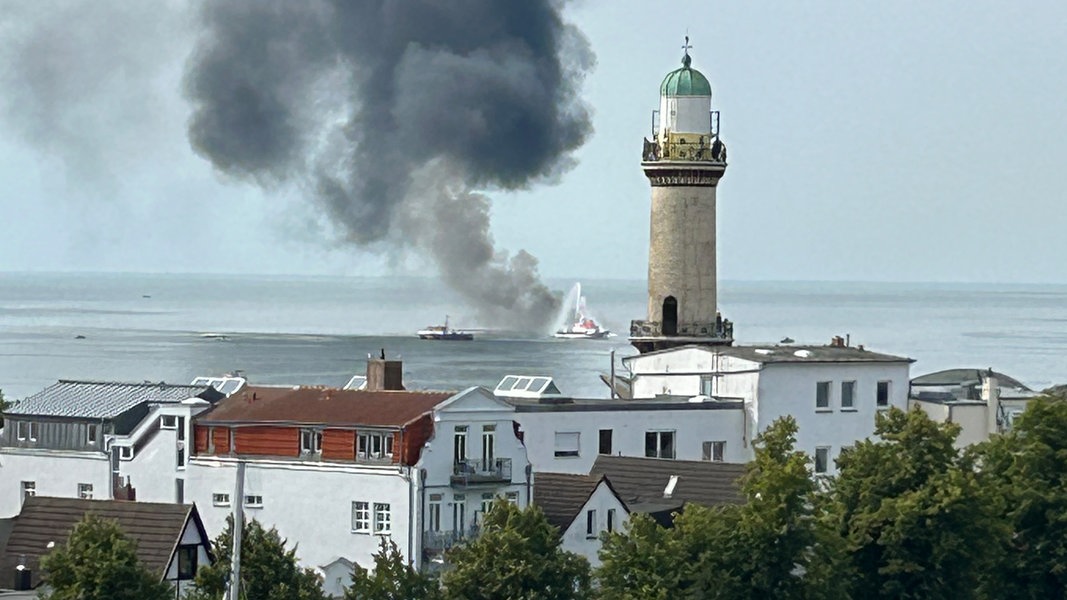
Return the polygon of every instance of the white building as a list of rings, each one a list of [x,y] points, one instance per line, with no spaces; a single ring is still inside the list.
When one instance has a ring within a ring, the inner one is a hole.
[[[63,380],[21,401],[8,410],[0,436],[0,518],[17,514],[25,497],[34,495],[90,499],[136,499],[158,502],[184,502],[185,469],[191,418],[223,395],[208,385],[171,385],[160,383],[118,383]]]
[[[951,369],[923,375],[912,380],[909,401],[911,405],[921,408],[935,421],[956,423],[962,428],[956,442],[958,448],[988,440],[990,435],[1010,431],[1015,418],[1024,411],[1029,401],[1038,394],[1014,378],[995,372],[991,369]]]

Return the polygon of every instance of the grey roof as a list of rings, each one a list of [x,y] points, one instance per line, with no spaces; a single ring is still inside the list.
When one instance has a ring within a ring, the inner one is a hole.
[[[966,384],[980,384],[990,369],[959,368],[940,371],[916,377],[911,380],[912,386],[958,386]],[[1017,380],[1002,373],[992,371],[997,380],[999,387],[1008,387],[1026,391],[1032,390]]]
[[[661,396],[657,398],[632,400],[619,398],[613,399],[578,399],[574,398],[536,399],[499,398],[515,407],[516,412],[563,412],[659,410],[740,410],[744,407],[743,400],[736,398],[715,398],[709,401],[693,402],[690,397],[674,396]]]
[[[101,517],[117,520],[124,533],[137,543],[137,555],[143,564],[162,579],[188,519],[193,519],[197,527],[202,527],[194,505],[171,504],[109,500],[91,500],[34,496],[26,498],[20,513],[16,519],[5,548],[0,553],[0,573],[13,573],[16,566],[20,563],[31,569],[35,588],[40,582],[39,558],[48,551],[48,542],[66,543],[74,526],[89,512]]]
[[[199,396],[214,389],[208,386],[174,385],[162,383],[130,383],[60,380],[58,382],[20,401],[7,411],[9,415],[25,415],[100,419],[117,417],[132,408],[144,403],[177,403],[190,398]]]
[[[782,345],[768,344],[766,345],[734,346],[713,346],[689,345],[650,352],[644,354],[629,356],[622,359],[624,363],[646,356],[674,352],[684,349],[696,349],[721,355],[730,356],[761,363],[855,363],[916,362],[911,358],[875,352],[856,346],[804,345]]]
[[[708,506],[739,503],[743,500],[737,482],[745,472],[746,466],[741,464],[707,461],[687,461],[651,458],[612,456],[599,456],[593,466],[590,475],[595,476],[606,476],[622,501],[633,511],[645,512],[642,507],[650,507],[647,512],[654,512],[668,505],[680,506],[688,502]],[[670,498],[664,498],[664,491],[672,475],[678,476],[678,481]]]
[[[549,523],[559,528],[561,533],[568,528],[603,478],[599,476],[538,472],[533,477],[533,503],[541,508]]]

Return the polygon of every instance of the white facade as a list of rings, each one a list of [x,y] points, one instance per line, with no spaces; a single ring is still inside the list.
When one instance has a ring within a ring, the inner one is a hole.
[[[831,473],[836,470],[834,460],[842,449],[873,435],[876,412],[892,407],[907,409],[910,359],[873,354],[859,348],[770,346],[766,348],[702,347],[690,346],[627,358],[633,379],[633,398],[649,398],[664,394],[686,396],[702,395],[725,401],[744,402],[744,426],[738,433],[744,453],[737,462],[752,460],[751,440],[777,419],[788,415],[795,418],[798,426],[797,448],[808,453],[819,467],[815,471]]]
[[[514,416],[520,424],[531,463],[535,471],[580,474],[588,474],[601,450],[601,431],[610,431],[611,445],[604,454],[642,457],[646,456],[647,434],[658,435],[657,453],[667,433],[673,438],[674,456],[663,457],[685,460],[703,460],[706,443],[723,442],[723,460],[727,462],[746,462],[751,454],[744,439],[745,414],[735,403],[689,403],[684,399],[669,402],[612,401],[589,405],[587,410],[570,410],[575,405],[542,406],[528,412],[521,406]]]
[[[136,490],[136,500],[148,502],[187,503],[186,492],[186,473],[192,447],[192,421],[194,416],[209,407],[205,401],[158,406],[127,436],[117,436],[111,440],[112,447],[118,447],[119,466],[118,475]]]
[[[608,484],[606,480],[602,479],[567,529],[562,534],[562,549],[584,556],[594,568],[601,564],[598,553],[602,545],[600,536],[609,531],[624,531],[629,519],[629,512]]]
[[[665,141],[668,133],[690,133],[707,136],[711,134],[711,122],[710,118],[711,102],[711,96],[661,96],[660,103],[660,124],[659,131],[660,139]]]
[[[0,518],[15,517],[21,510],[24,490],[33,489],[33,495],[56,497],[78,498],[83,496],[87,486],[91,487],[91,499],[109,499],[111,494],[111,470],[107,455],[102,452],[92,453],[86,452],[4,447],[0,451]]]

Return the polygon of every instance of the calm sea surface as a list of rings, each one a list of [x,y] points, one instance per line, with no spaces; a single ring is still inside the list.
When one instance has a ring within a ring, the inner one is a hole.
[[[590,280],[581,282],[592,313],[621,336],[607,340],[566,341],[485,331],[472,342],[432,342],[415,339],[416,329],[441,322],[447,313],[456,327],[478,327],[457,297],[431,279],[109,274],[0,274],[0,387],[9,398],[22,398],[61,378],[187,382],[195,376],[242,369],[252,382],[343,385],[352,374],[363,372],[366,355],[381,349],[404,360],[406,382],[410,388],[457,389],[472,385],[493,385],[508,373],[547,374],[555,377],[564,393],[585,396],[607,395],[596,374],[609,371],[612,348],[621,356],[634,353],[625,340],[629,320],[645,315],[644,281]],[[827,343],[833,335],[850,334],[853,343],[914,358],[913,375],[951,367],[994,367],[1038,388],[1067,381],[1067,286],[944,284],[779,282],[722,282],[719,302],[741,343],[772,343],[788,336],[800,343]],[[574,281],[549,281],[554,288],[567,292]]]

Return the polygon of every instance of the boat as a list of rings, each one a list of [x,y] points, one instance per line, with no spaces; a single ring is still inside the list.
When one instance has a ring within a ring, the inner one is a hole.
[[[457,330],[449,327],[448,321],[448,317],[446,314],[445,324],[438,326],[429,326],[416,332],[419,339],[434,340],[459,341],[468,341],[473,340],[474,334],[467,331]]]
[[[573,323],[561,328],[554,333],[552,337],[567,339],[600,339],[614,336],[610,331],[600,326],[587,312],[585,305],[585,299],[582,295],[580,284],[576,284],[576,297]]]

